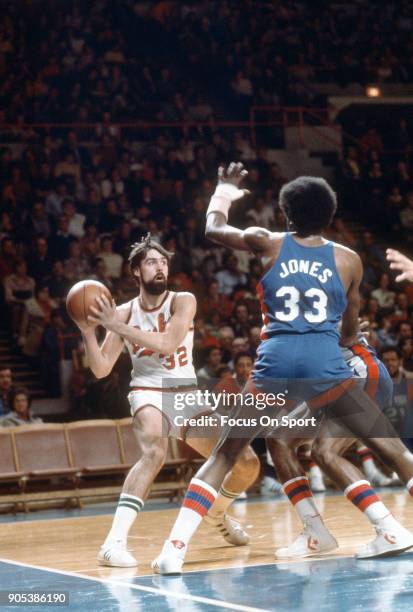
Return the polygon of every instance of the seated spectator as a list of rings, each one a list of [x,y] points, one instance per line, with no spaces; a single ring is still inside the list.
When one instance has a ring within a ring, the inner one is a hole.
[[[62,261],[57,260],[52,265],[51,274],[44,280],[49,290],[49,294],[52,299],[56,301],[59,305],[64,303],[71,284],[64,272],[64,266]]]
[[[29,271],[31,276],[35,279],[36,283],[44,283],[45,279],[50,273],[52,265],[52,259],[49,254],[48,241],[44,236],[40,236],[36,238],[35,245],[35,249],[30,258],[29,263]]]
[[[97,280],[103,284],[112,292],[114,287],[114,283],[111,277],[108,275],[106,263],[102,257],[96,257],[92,263],[92,274],[88,277],[92,280]]]
[[[252,208],[248,209],[246,213],[246,217],[251,224],[257,226],[265,228],[269,230],[273,230],[275,226],[274,210],[272,206],[266,204],[264,198],[259,197],[255,199]]]
[[[77,336],[77,334],[69,334],[70,330],[64,317],[60,309],[54,308],[50,314],[50,319],[44,328],[39,351],[40,370],[42,379],[42,383],[47,392],[50,397],[59,397],[61,394],[60,363],[60,359],[71,360],[73,347],[77,345],[78,339],[72,336]]]
[[[138,294],[138,289],[136,281],[133,277],[131,273],[129,263],[128,261],[124,261],[122,265],[122,270],[120,279],[116,282],[116,291],[117,297],[120,303],[126,302],[133,299]]]
[[[4,281],[5,277],[10,275],[14,272],[14,267],[17,261],[17,255],[16,246],[13,240],[10,236],[5,236],[1,239],[0,252],[0,281]]]
[[[0,416],[5,414],[12,410],[12,397],[14,390],[12,379],[12,374],[11,369],[7,367],[5,369],[4,367],[0,369]]]
[[[69,230],[69,217],[65,214],[59,215],[57,231],[50,236],[49,245],[49,251],[52,258],[63,260],[67,259],[69,255],[69,247],[70,243],[75,237]]]
[[[13,334],[16,338],[19,333],[25,305],[26,301],[33,297],[35,289],[35,281],[27,273],[27,265],[25,260],[18,260],[15,265],[14,273],[7,276],[4,280],[5,300],[10,310],[11,324]]]
[[[199,387],[202,389],[206,389],[212,387],[215,380],[216,382],[217,371],[220,365],[222,365],[222,354],[220,349],[213,346],[211,346],[206,349],[205,354],[205,365],[196,372]]]
[[[51,219],[49,215],[46,211],[45,205],[42,201],[38,201],[33,204],[30,216],[28,218],[26,225],[26,230],[29,236],[34,236],[32,235],[47,237],[51,234],[52,230],[52,224]]]
[[[106,266],[107,273],[110,278],[115,279],[119,279],[121,275],[121,271],[123,260],[121,256],[117,253],[113,253],[113,238],[109,235],[105,235],[101,240],[101,250],[98,257],[103,260]]]
[[[411,337],[409,338],[405,338],[401,340],[398,346],[402,359],[402,365],[404,370],[411,372],[413,372],[413,341]]]
[[[228,326],[222,326],[218,331],[218,335],[219,343],[221,348],[222,356],[222,362],[227,363],[232,359],[232,346],[234,341],[235,335],[232,327]]]
[[[38,355],[45,327],[49,323],[52,310],[57,307],[57,303],[49,297],[49,291],[47,286],[38,286],[35,291],[35,296],[26,301],[22,321],[20,332],[19,343],[22,347],[23,354],[29,357],[35,357]]]
[[[240,393],[243,389],[248,379],[254,364],[253,360],[248,352],[241,351],[237,353],[234,359],[234,374],[230,371],[225,375],[221,379],[214,388],[214,392],[224,392],[234,394]],[[236,406],[236,399],[234,398],[233,406]]]
[[[233,316],[231,320],[231,325],[234,331],[235,336],[248,337],[250,329],[254,323],[250,314],[246,303],[239,303],[235,305],[234,312]]]
[[[387,273],[383,273],[380,278],[379,283],[379,287],[372,292],[371,296],[377,300],[380,308],[391,308],[394,306],[395,298],[395,292],[390,291],[389,287],[390,283],[390,278]]]
[[[216,274],[216,278],[218,282],[220,294],[221,293],[226,296],[230,296],[238,285],[245,285],[247,281],[246,275],[238,270],[238,262],[237,258],[234,254],[230,253],[225,256],[224,263],[225,268]]]
[[[64,273],[68,280],[73,283],[86,278],[90,272],[90,267],[86,257],[82,253],[80,243],[78,240],[74,239],[69,244],[69,257],[64,262]]]
[[[206,295],[201,302],[200,309],[202,315],[206,320],[210,320],[212,315],[217,312],[223,321],[228,320],[232,313],[233,305],[231,301],[226,296],[219,293],[219,283],[214,280],[208,286]]]
[[[0,426],[5,427],[42,423],[43,422],[41,418],[33,416],[30,410],[31,398],[28,390],[24,387],[16,387],[13,394],[11,402],[12,410],[4,416],[0,418]]]
[[[84,227],[85,222],[86,218],[83,214],[78,213],[76,207],[75,203],[69,199],[65,199],[62,204],[62,212],[67,216],[68,222],[68,232],[77,238],[82,238],[85,232]]]

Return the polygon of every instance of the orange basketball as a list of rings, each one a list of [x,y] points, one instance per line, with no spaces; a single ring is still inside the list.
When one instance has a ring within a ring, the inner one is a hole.
[[[70,290],[66,299],[66,306],[68,314],[76,324],[84,325],[88,325],[87,318],[90,315],[94,314],[89,310],[91,306],[97,306],[96,298],[104,295],[111,300],[113,299],[109,290],[100,282],[93,280],[86,280],[76,283]]]

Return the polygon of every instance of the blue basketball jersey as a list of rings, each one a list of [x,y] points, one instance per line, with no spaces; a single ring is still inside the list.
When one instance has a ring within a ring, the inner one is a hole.
[[[333,244],[329,242],[319,247],[309,247],[298,244],[290,233],[286,233],[277,260],[258,285],[258,289],[264,325],[261,336],[264,340],[279,334],[304,334],[315,332],[338,336],[337,327],[347,303],[346,292],[336,269]]]

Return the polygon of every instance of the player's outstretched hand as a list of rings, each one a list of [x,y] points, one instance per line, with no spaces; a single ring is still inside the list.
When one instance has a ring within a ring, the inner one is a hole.
[[[232,161],[227,168],[221,165],[218,169],[218,185],[229,184],[234,186],[240,191],[236,198],[234,197],[230,198],[233,200],[241,198],[245,195],[250,193],[250,191],[246,189],[240,189],[239,187],[243,179],[248,175],[248,171],[244,168],[241,162],[236,163]]]
[[[413,261],[408,258],[400,253],[399,251],[391,249],[387,249],[386,254],[387,260],[391,262],[389,268],[403,272],[397,276],[395,280],[399,282],[406,280],[413,282]]]

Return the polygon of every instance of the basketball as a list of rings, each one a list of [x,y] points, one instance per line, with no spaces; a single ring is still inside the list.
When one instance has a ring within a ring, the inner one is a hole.
[[[75,323],[79,325],[88,325],[87,318],[88,316],[94,314],[90,311],[90,307],[96,305],[96,298],[104,295],[111,300],[113,299],[109,290],[100,282],[93,280],[85,280],[77,283],[70,289],[66,299],[66,306],[68,314]]]

